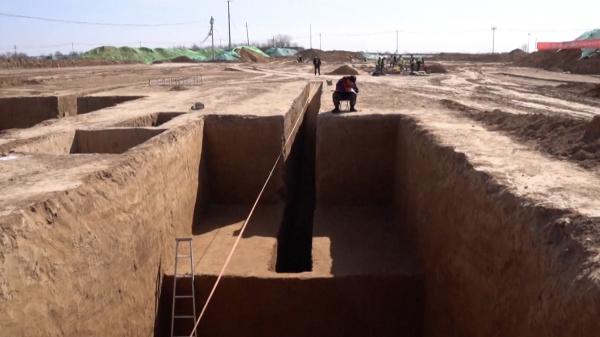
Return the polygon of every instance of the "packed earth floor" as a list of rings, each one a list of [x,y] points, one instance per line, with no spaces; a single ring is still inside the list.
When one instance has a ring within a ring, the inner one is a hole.
[[[449,73],[424,76],[369,76],[374,65],[358,62],[358,112],[332,114],[331,95],[339,75],[312,76],[312,65],[282,59],[261,63],[123,65],[0,71],[0,336],[170,336],[176,237],[193,237],[196,309],[202,307],[266,179],[271,178],[198,329],[199,336],[597,336],[600,328],[600,129],[600,76],[566,74],[499,63],[443,62]],[[176,323],[176,334],[189,334],[189,323]],[[343,63],[323,63],[324,75]],[[176,311],[189,312],[192,303],[182,301]],[[203,110],[190,109],[201,101]]]

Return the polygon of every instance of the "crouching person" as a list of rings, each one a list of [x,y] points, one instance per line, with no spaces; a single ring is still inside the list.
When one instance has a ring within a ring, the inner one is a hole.
[[[357,80],[355,76],[344,76],[337,82],[335,91],[333,94],[333,101],[335,108],[331,111],[334,113],[340,112],[340,101],[350,101],[350,112],[356,112],[355,107],[359,90],[356,84]]]

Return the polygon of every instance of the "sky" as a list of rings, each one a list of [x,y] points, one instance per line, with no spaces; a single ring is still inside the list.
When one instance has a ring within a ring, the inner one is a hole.
[[[497,27],[495,34],[495,51],[505,52],[526,47],[529,41],[532,51],[535,47],[535,41],[571,41],[587,30],[600,28],[600,0],[551,1],[545,0],[509,0],[495,1],[473,0],[416,0],[412,1],[320,0],[287,1],[281,0],[232,0],[231,5],[231,34],[233,43],[245,43],[247,22],[251,42],[263,42],[278,34],[290,35],[293,41],[306,48],[310,47],[310,29],[312,25],[312,47],[328,50],[337,49],[358,51],[395,52],[397,41],[399,52],[490,52],[492,48],[492,27]],[[71,20],[107,23],[138,24],[154,24],[195,22],[187,25],[155,27],[132,27],[81,25],[48,22],[0,16],[0,52],[13,52],[15,44],[19,52],[35,55],[56,52],[85,51],[101,45],[161,47],[200,44],[208,34],[210,16],[215,18],[215,43],[227,45],[227,3],[222,0],[0,0],[0,13],[5,13]],[[209,40],[201,46],[211,46]]]

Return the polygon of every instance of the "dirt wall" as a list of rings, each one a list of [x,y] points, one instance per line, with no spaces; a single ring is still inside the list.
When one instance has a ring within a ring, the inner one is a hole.
[[[333,205],[391,204],[393,197],[393,185],[389,182],[393,181],[395,156],[394,157],[395,144],[392,140],[396,138],[397,128],[397,116],[388,115],[351,116],[347,115],[341,116],[327,113],[319,115],[317,122],[316,187],[318,204],[324,206]]]
[[[29,127],[48,119],[59,117],[57,102],[57,97],[13,97],[9,98],[4,98],[0,99],[0,130],[14,128],[24,128]]]
[[[447,337],[510,336],[530,337],[539,336],[596,336],[600,325],[597,318],[600,313],[600,290],[597,279],[596,252],[585,244],[597,236],[597,221],[563,210],[549,209],[537,206],[529,200],[520,199],[485,173],[474,169],[463,154],[456,153],[453,148],[441,145],[410,118],[401,116],[355,115],[336,116],[321,114],[318,119],[317,186],[318,207],[323,210],[334,205],[385,204],[390,202],[396,214],[397,244],[411,246],[406,249],[415,254],[423,274],[423,336]],[[382,242],[373,246],[386,247]]]
[[[141,98],[144,96],[82,96],[77,98],[76,105],[77,103],[77,114],[83,114],[98,110],[109,107],[115,106],[121,103]]]
[[[79,187],[65,192],[53,193],[40,202],[32,202],[31,206],[0,218],[1,237],[0,254],[0,316],[1,336],[151,336],[153,332],[163,269],[173,265],[174,237],[191,234],[195,213],[199,203],[198,196],[203,184],[198,182],[202,148],[202,121],[196,120],[153,139],[115,162],[114,168],[102,171],[85,179]]]
[[[412,337],[420,336],[421,322],[421,311],[419,299],[421,283],[416,277],[406,276],[354,276],[335,278],[296,278],[292,277],[270,278],[248,278],[226,277],[222,280],[205,317],[199,325],[198,336],[295,337],[318,336],[345,336],[350,337],[379,336]],[[170,278],[165,280],[163,290],[164,298],[160,308],[166,321],[161,321],[156,337],[168,337],[169,333],[172,284]],[[197,308],[201,308],[214,282],[214,276],[204,276],[196,279]],[[381,311],[394,314],[378,316]]]
[[[488,175],[473,168],[463,154],[457,153],[451,148],[438,145],[434,138],[409,119],[401,119],[397,138],[395,178],[395,201],[400,223],[406,224],[423,264],[425,287],[424,323],[426,336],[564,336],[596,336],[599,328],[600,300],[598,283],[593,276],[597,272],[591,260],[595,253],[584,248],[582,234],[592,226],[590,221],[561,211],[537,207],[529,201],[517,198]]]
[[[249,204],[254,201],[283,146],[284,120],[282,116],[265,117],[216,115],[207,117],[205,121],[205,138],[207,161],[207,174],[210,178],[209,183],[209,196],[211,203]],[[274,202],[281,199],[283,191],[283,162],[280,163],[266,191],[263,199],[267,202]]]
[[[70,153],[105,153],[120,154],[132,148],[165,131],[164,129],[146,128],[115,128],[113,129],[85,130],[77,130],[75,137]]]

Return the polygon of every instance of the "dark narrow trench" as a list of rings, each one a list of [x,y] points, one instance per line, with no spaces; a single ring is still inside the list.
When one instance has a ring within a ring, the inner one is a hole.
[[[313,216],[315,205],[315,145],[314,132],[310,132],[309,128],[314,126],[307,122],[309,113],[307,112],[295,138],[287,163],[286,173],[287,193],[284,214],[278,237],[276,272],[283,273],[303,272],[312,270],[312,248]]]

